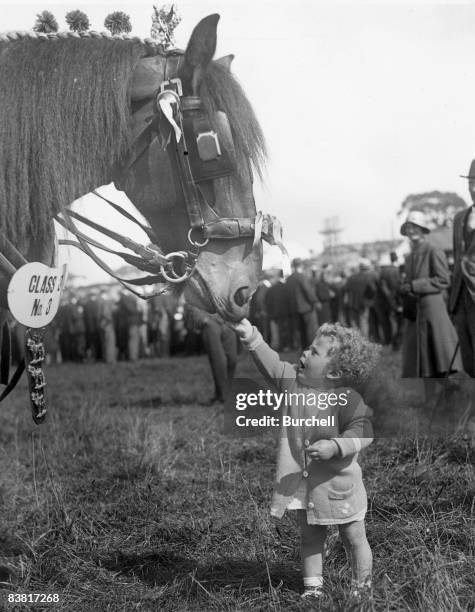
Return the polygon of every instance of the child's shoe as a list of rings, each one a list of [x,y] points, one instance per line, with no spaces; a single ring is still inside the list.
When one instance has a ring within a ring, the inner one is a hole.
[[[316,576],[308,577],[303,577],[304,585],[304,591],[300,598],[304,599],[317,599],[323,596],[323,578],[320,574]]]
[[[323,593],[323,589],[322,585],[317,587],[305,587],[305,589],[302,595],[301,596],[302,599],[317,599],[322,597],[324,592]]]
[[[371,578],[367,577],[363,582],[359,582],[355,580],[352,580],[351,585],[351,589],[350,596],[352,600],[356,602],[360,602],[371,599],[372,593],[372,587]]]

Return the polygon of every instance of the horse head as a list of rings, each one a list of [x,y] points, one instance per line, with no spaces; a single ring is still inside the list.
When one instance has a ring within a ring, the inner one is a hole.
[[[247,314],[249,301],[257,286],[262,264],[262,247],[260,236],[253,236],[252,225],[255,221],[256,210],[252,189],[252,164],[258,171],[265,155],[264,139],[251,107],[241,88],[230,73],[231,56],[214,61],[218,15],[212,15],[202,20],[194,29],[184,54],[158,55],[141,59],[134,70],[129,91],[132,99],[132,130],[135,136],[142,133],[157,108],[156,98],[162,84],[179,81],[183,102],[196,111],[190,121],[196,126],[200,121],[209,127],[222,156],[226,159],[227,170],[197,177],[194,169],[187,179],[180,170],[181,164],[192,160],[177,160],[176,156],[189,153],[177,148],[177,138],[183,139],[182,126],[175,121],[167,122],[163,115],[156,120],[157,130],[146,149],[139,151],[131,164],[116,175],[115,182],[147,219],[157,236],[157,244],[164,253],[186,251],[193,245],[198,253],[193,273],[186,282],[185,297],[191,303],[209,312],[216,312],[228,319],[238,320]],[[199,222],[190,223],[190,208],[186,195],[188,178],[197,183],[193,193],[198,203],[191,215],[200,215]],[[247,232],[241,230],[241,225],[247,225]],[[186,146],[192,154],[189,139]]]
[[[197,25],[184,52],[172,51],[165,54],[154,44],[134,38],[110,37],[92,32],[79,36],[67,32],[56,35],[9,33],[0,36],[0,214],[3,235],[26,256],[46,260],[52,247],[53,218],[66,213],[70,202],[113,180],[148,220],[154,231],[153,243],[160,249],[168,271],[171,256],[173,281],[186,281],[187,300],[211,312],[216,312],[233,321],[246,315],[250,298],[257,285],[262,259],[261,233],[262,217],[256,217],[251,167],[259,173],[266,151],[260,126],[243,91],[230,72],[231,57],[214,61],[218,15],[210,15]],[[167,89],[175,83],[180,92]],[[176,109],[169,99],[175,95]]]

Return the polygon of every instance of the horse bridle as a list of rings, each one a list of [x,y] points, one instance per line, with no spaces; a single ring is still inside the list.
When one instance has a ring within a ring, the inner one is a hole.
[[[148,298],[168,290],[169,286],[185,282],[193,274],[200,251],[212,238],[229,240],[253,237],[253,249],[262,238],[272,245],[277,245],[286,253],[282,241],[282,226],[275,217],[258,212],[255,217],[217,217],[213,221],[205,223],[202,210],[204,198],[191,169],[187,139],[183,129],[184,117],[187,113],[198,111],[202,108],[201,98],[194,96],[184,96],[181,81],[177,75],[181,54],[173,53],[166,57],[164,79],[155,95],[140,108],[138,113],[147,118],[145,125],[137,121],[139,127],[133,135],[134,144],[130,156],[120,168],[120,174],[127,174],[138,159],[147,152],[154,138],[159,137],[163,149],[168,149],[177,173],[182,191],[189,223],[188,238],[190,249],[163,254],[155,244],[156,238],[152,228],[142,224],[119,206],[95,191],[93,193],[100,197],[144,230],[152,242],[146,247],[87,219],[75,211],[67,210],[57,219],[67,230],[74,234],[78,241],[61,240],[59,244],[69,244],[77,247],[87,254],[101,267],[139,297]],[[151,276],[133,279],[121,279],[90,249],[91,245],[119,256],[139,269],[152,273]],[[75,218],[135,252],[135,256],[108,248],[79,231],[74,222]],[[129,285],[143,285],[165,283],[166,288],[145,296],[133,290]],[[209,133],[218,138],[210,127]],[[201,241],[197,239],[196,234],[200,234]]]

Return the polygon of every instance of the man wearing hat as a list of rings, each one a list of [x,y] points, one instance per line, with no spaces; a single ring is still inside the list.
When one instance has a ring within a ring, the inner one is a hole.
[[[459,211],[454,217],[453,229],[454,267],[449,305],[449,309],[459,336],[461,355],[464,369],[471,377],[475,377],[475,159],[470,166],[469,175],[462,178],[468,178],[468,186],[473,205],[466,210]]]
[[[449,287],[450,277],[446,256],[443,251],[435,247],[425,239],[430,230],[422,211],[411,211],[399,231],[410,239],[411,251],[406,260],[405,267],[405,278],[401,290],[403,297],[403,315],[405,319],[402,349],[402,377],[438,378],[450,371],[459,371],[462,365],[458,354],[454,359],[457,343],[457,335],[449,318],[443,293]]]

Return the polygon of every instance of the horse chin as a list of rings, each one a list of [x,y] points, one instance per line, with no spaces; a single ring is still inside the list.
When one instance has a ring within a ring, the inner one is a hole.
[[[192,305],[212,314],[218,314],[224,319],[232,322],[236,322],[248,316],[249,310],[249,304],[238,306],[231,297],[220,295],[212,291],[206,281],[196,269],[194,274],[190,277],[186,285],[184,293],[185,300]]]

